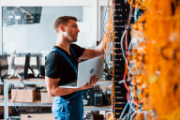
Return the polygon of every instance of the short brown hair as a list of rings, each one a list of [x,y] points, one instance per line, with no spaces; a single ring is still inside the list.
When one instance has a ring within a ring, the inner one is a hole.
[[[68,16],[64,16],[57,18],[54,24],[54,28],[57,34],[59,31],[59,26],[63,24],[67,24],[69,21],[70,20],[75,20],[77,23],[77,18],[76,17]]]

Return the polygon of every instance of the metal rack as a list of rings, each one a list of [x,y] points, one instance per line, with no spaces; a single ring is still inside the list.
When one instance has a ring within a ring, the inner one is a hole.
[[[125,105],[127,101],[126,98],[127,91],[123,83],[120,84],[117,82],[123,80],[123,78],[125,70],[125,61],[122,54],[121,43],[124,47],[125,45],[125,44],[120,42],[123,34],[123,32],[126,28],[126,24],[128,19],[128,15],[130,10],[128,3],[127,5],[124,0],[114,0],[115,9],[114,16],[114,24],[115,38],[114,43],[115,41],[114,49],[115,47],[114,54],[115,52],[114,61],[115,66],[114,67],[115,75],[114,79],[115,83],[115,87],[114,92],[115,90],[114,105],[114,118],[119,120],[119,117],[122,112]],[[128,108],[125,112],[125,113],[128,112]]]
[[[13,119],[11,118],[18,119],[21,117],[17,116],[9,116],[9,106],[52,106],[52,103],[41,103],[41,101],[39,100],[35,101],[32,103],[18,103],[14,102],[16,103],[10,102],[12,101],[8,99],[8,85],[13,84],[19,84],[20,82],[24,84],[34,84],[45,85],[45,80],[43,79],[29,79],[21,81],[18,79],[4,79],[4,82],[0,82],[0,84],[4,84],[4,100],[2,101],[0,101],[0,106],[4,106],[4,120]],[[87,111],[111,111],[111,106],[96,107],[92,106],[84,106],[84,110]],[[96,85],[109,85],[113,82],[109,80],[101,80],[97,82]]]

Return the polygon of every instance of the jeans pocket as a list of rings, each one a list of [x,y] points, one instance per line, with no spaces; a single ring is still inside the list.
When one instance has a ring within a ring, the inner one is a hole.
[[[64,105],[62,104],[53,104],[52,107],[52,111],[59,111],[64,112],[65,110],[64,109]]]
[[[56,111],[52,111],[52,113],[55,119],[60,120],[66,120],[66,117],[65,114],[66,116],[65,112]]]
[[[65,117],[65,113],[66,115],[64,105],[62,104],[53,104],[52,107],[52,113],[55,119],[62,120],[66,120]]]

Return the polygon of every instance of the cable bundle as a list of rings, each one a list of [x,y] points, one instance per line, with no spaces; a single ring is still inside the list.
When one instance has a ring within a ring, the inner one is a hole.
[[[105,14],[106,16],[107,9],[110,4],[110,11],[109,9],[110,14],[109,18],[110,17],[108,24],[106,28],[106,33],[105,31],[103,26],[103,30],[105,34],[105,36],[106,40],[105,38],[104,49],[105,53],[104,57],[105,63],[106,63],[108,64],[110,63],[105,62],[109,60],[105,59],[108,57],[105,57],[109,55],[109,52],[107,51],[112,51],[114,50],[113,46],[108,45],[113,42],[114,42],[114,34],[113,29],[114,31],[113,18],[113,0],[110,1],[110,0],[108,1],[108,5],[106,7]],[[113,72],[112,74],[107,67],[107,65],[105,64],[106,70],[107,70],[109,74],[113,76]],[[102,27],[103,25],[104,26],[104,21],[103,23]],[[104,18],[105,20],[105,15]]]
[[[114,11],[113,0],[108,0],[108,4],[105,9],[105,14],[102,26],[103,28],[102,28],[104,33],[105,33],[105,37],[104,50],[105,52],[104,56],[105,66],[108,73],[113,77],[114,77],[114,70],[110,71],[108,67],[109,63],[107,57],[109,54],[110,56],[110,51],[113,51],[114,49],[115,48],[111,45],[109,44],[114,42],[114,30],[113,32],[114,28],[113,17]],[[107,11],[111,13],[110,14],[108,24],[106,28],[106,31],[105,31],[103,26],[104,26],[104,22],[106,14]],[[113,109],[114,100],[113,102],[114,96],[114,81],[111,88],[112,93],[111,97],[111,101],[112,109]],[[109,120],[114,120],[114,113],[112,112],[110,117]],[[112,59],[114,59],[114,55],[115,54],[111,53],[112,57]],[[113,66],[113,63],[110,64]]]
[[[180,0],[143,0],[134,0],[136,1],[129,0],[129,3],[135,7],[145,10],[144,14],[140,17],[136,23],[131,26],[131,34],[133,39],[137,39],[136,43],[139,45],[135,45],[135,42],[130,43],[131,51],[127,60],[127,68],[128,76],[131,81],[132,87],[129,87],[129,94],[127,98],[129,99],[129,104],[132,109],[135,108],[134,114],[137,116],[133,118],[144,119],[144,118],[151,119],[160,119],[173,120],[180,119],[180,79],[179,81],[180,75],[180,38]]]

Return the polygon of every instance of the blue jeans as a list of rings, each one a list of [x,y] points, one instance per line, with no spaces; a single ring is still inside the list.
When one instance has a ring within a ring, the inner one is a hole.
[[[69,98],[67,99],[63,99],[63,98],[59,96],[55,97],[52,107],[52,113],[55,119],[60,120],[83,120],[83,108],[82,99],[83,91],[77,91],[76,93]]]

